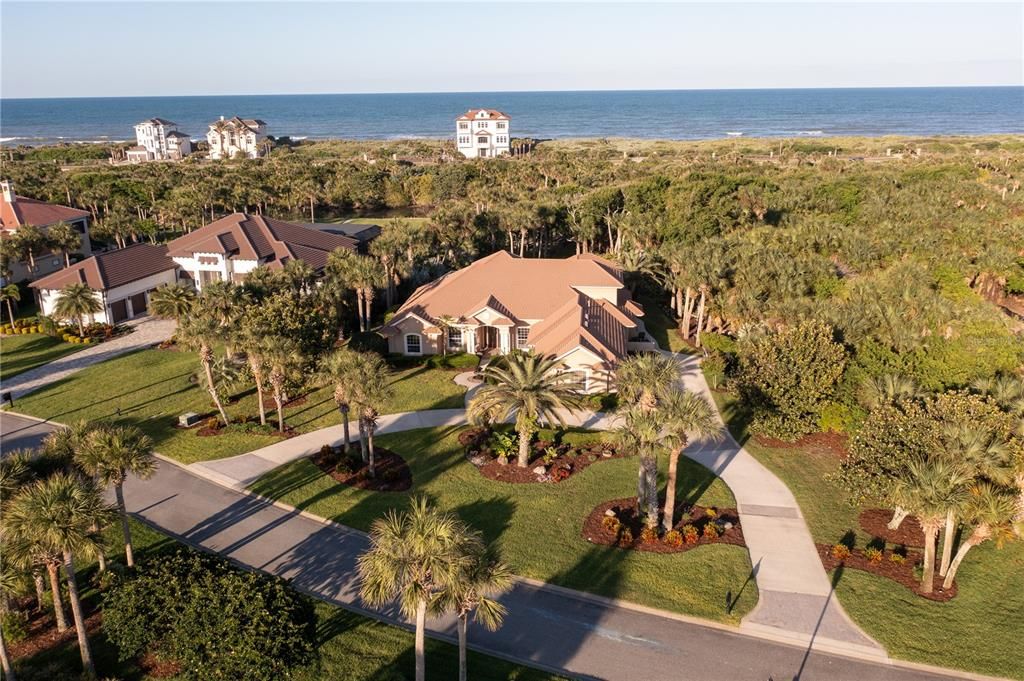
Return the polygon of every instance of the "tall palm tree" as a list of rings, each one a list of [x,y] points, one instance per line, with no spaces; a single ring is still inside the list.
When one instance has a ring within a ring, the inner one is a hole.
[[[645,411],[651,411],[658,407],[659,401],[671,392],[673,386],[679,378],[679,367],[675,359],[670,356],[657,353],[644,353],[631,356],[621,362],[616,371],[616,384],[620,398],[625,403],[624,408],[637,407]]]
[[[109,508],[104,505],[99,491],[92,482],[68,473],[60,472],[27,487],[9,507],[6,520],[16,536],[30,537],[51,552],[61,556],[68,589],[68,598],[73,614],[83,668],[89,677],[96,676],[87,636],[75,570],[75,555],[94,555],[99,550],[93,529],[99,517],[109,515]]]
[[[15,319],[13,311],[13,303],[20,302],[21,298],[19,285],[11,283],[0,288],[0,299],[5,305],[7,309],[11,325],[15,325]]]
[[[370,328],[374,290],[387,284],[384,268],[379,261],[373,258],[356,254],[348,250],[339,248],[329,255],[326,270],[326,283],[338,291],[350,289],[355,292],[357,304],[357,313],[360,331],[365,332]]]
[[[74,319],[78,321],[80,335],[84,337],[84,320],[87,315],[95,314],[103,311],[103,305],[96,292],[85,283],[73,283],[65,286],[58,295],[54,308],[54,316],[64,319]]]
[[[484,383],[470,402],[469,413],[472,420],[479,421],[482,417],[504,420],[515,417],[515,428],[519,438],[518,466],[526,468],[529,462],[530,440],[536,431],[538,421],[543,418],[547,423],[565,427],[565,421],[560,410],[573,411],[582,408],[581,383],[576,379],[560,371],[555,358],[537,355],[533,353],[513,352],[490,364],[483,371]]]
[[[343,430],[343,451],[348,454],[350,447],[349,416],[351,405],[357,396],[361,380],[361,366],[360,353],[347,348],[340,348],[324,358],[319,367],[319,375],[322,381],[334,385],[333,397],[341,415]]]
[[[46,237],[40,229],[33,225],[21,225],[6,238],[11,250],[18,259],[29,264],[30,270],[34,271],[36,267],[35,256],[41,253],[46,249],[47,241]]]
[[[46,237],[50,247],[60,251],[64,257],[66,267],[70,267],[70,253],[79,250],[82,244],[81,235],[69,224],[65,222],[60,222],[48,228]]]
[[[359,424],[361,443],[365,437],[364,458],[368,465],[370,477],[375,477],[375,461],[374,438],[379,412],[384,402],[393,394],[388,379],[389,369],[381,357],[373,353],[359,353],[357,361],[357,373],[359,378],[354,399],[360,410]]]
[[[999,543],[1013,536],[1014,516],[1016,506],[1014,496],[1008,489],[987,483],[983,483],[972,488],[969,498],[964,508],[964,518],[972,527],[970,535],[963,541],[945,574],[943,588],[948,589],[952,586],[955,576],[963,559],[971,548],[994,538]]]
[[[670,448],[663,521],[664,532],[670,531],[674,525],[675,495],[679,457],[689,442],[690,436],[699,440],[721,441],[724,436],[724,428],[715,410],[705,398],[690,392],[679,391],[669,394],[659,407],[658,412],[662,417],[668,436],[667,442]]]
[[[219,412],[221,418],[225,426],[229,423],[229,418],[221,400],[215,375],[213,369],[214,356],[213,346],[222,341],[224,334],[224,328],[217,319],[200,306],[195,313],[185,318],[179,327],[179,335],[185,345],[195,349],[198,353],[204,376],[206,388]]]
[[[638,409],[630,409],[623,412],[621,424],[615,431],[613,436],[617,445],[624,451],[638,454],[639,461],[637,483],[637,510],[645,514],[646,527],[655,528],[658,523],[657,482],[657,466],[658,456],[664,449],[661,414],[655,411],[646,411]]]
[[[415,681],[425,681],[425,625],[427,612],[445,592],[458,584],[471,559],[480,550],[481,538],[452,514],[431,507],[425,497],[413,498],[409,509],[400,514],[392,510],[372,524],[370,535],[371,547],[358,558],[361,598],[371,607],[379,607],[397,598],[399,606],[405,615],[415,620]]]
[[[156,469],[157,463],[153,451],[153,441],[135,426],[113,426],[105,425],[96,428],[89,434],[76,454],[76,461],[86,473],[93,476],[102,485],[113,485],[117,507],[120,513],[125,545],[126,563],[128,567],[134,567],[133,548],[129,521],[124,499],[123,485],[129,473],[144,480],[152,476]]]
[[[272,343],[259,329],[243,323],[241,331],[237,336],[239,346],[245,354],[256,387],[259,416],[261,425],[266,425],[266,408],[264,403],[266,382],[268,369],[267,362],[267,353]]]
[[[436,612],[454,612],[456,616],[459,651],[459,681],[467,681],[467,665],[466,660],[468,620],[472,612],[474,620],[490,631],[496,631],[501,625],[507,610],[495,598],[510,588],[512,583],[512,573],[507,565],[490,555],[481,541],[468,556],[468,560],[456,582],[443,592],[436,605]]]
[[[196,294],[193,288],[185,284],[163,284],[150,294],[149,303],[151,312],[160,318],[174,319],[180,323],[185,315],[191,310],[196,298]]]
[[[225,281],[216,281],[205,285],[198,299],[198,303],[207,314],[211,315],[218,321],[222,328],[221,336],[225,344],[225,356],[233,357],[232,343],[237,335],[236,330],[247,305],[249,304],[248,293],[244,287]]]
[[[269,378],[277,411],[279,432],[285,433],[284,411],[285,393],[287,381],[298,373],[304,361],[303,357],[296,342],[283,336],[271,336],[266,338],[266,344],[263,350],[263,355],[270,369]]]

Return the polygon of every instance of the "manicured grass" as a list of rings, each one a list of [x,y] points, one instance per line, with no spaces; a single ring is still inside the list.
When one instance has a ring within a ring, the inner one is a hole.
[[[970,551],[957,576],[959,594],[948,603],[929,602],[888,579],[855,570],[844,570],[836,586],[840,602],[859,626],[885,646],[891,656],[919,662],[968,670],[980,673],[1024,679],[1024,650],[1019,640],[1024,627],[1024,542],[1015,542],[998,549],[990,542]],[[715,397],[734,434],[747,450],[788,485],[800,505],[815,541],[832,544],[852,531],[860,548],[873,537],[858,528],[858,510],[845,501],[846,494],[826,476],[838,469],[839,459],[829,451],[766,447],[747,437],[746,424],[748,420],[732,396],[716,392]]]
[[[679,336],[678,325],[673,318],[670,310],[660,300],[642,292],[638,292],[637,300],[644,308],[644,313],[643,321],[648,334],[657,342],[660,348],[679,353],[692,353],[693,349]]]
[[[323,603],[316,604],[318,661],[309,667],[297,670],[292,678],[302,681],[329,679],[333,681],[366,681],[382,679],[412,679],[414,669],[413,636],[411,632]],[[37,679],[77,678],[80,667],[77,645],[73,640],[58,648],[15,663],[19,678],[35,671]],[[559,677],[470,651],[467,662],[471,678],[487,681],[553,681]],[[139,681],[150,678],[132,661],[120,661],[115,648],[101,632],[89,638],[100,678],[117,678],[126,681]],[[457,647],[428,638],[426,650],[427,671],[434,678],[452,678],[456,676],[458,666]],[[147,525],[133,520],[132,529],[137,559],[141,562],[173,544],[172,539]],[[100,596],[91,581],[96,566],[87,561],[77,570],[80,587],[84,587],[83,598],[97,603]],[[109,558],[122,559],[119,528],[108,528]]]
[[[253,491],[352,527],[368,531],[372,522],[390,509],[405,508],[413,494],[426,494],[442,507],[453,510],[499,546],[505,559],[516,573],[563,586],[720,621],[737,622],[757,602],[757,589],[749,578],[751,567],[745,548],[721,545],[703,547],[683,554],[661,555],[590,545],[581,535],[583,521],[598,502],[635,495],[636,459],[623,459],[597,463],[560,484],[510,484],[486,480],[465,458],[457,440],[458,427],[409,431],[378,437],[379,443],[403,455],[412,469],[413,487],[408,493],[372,493],[337,484],[307,460],[299,460],[267,474],[252,486]],[[735,501],[725,484],[702,466],[684,458],[680,463],[678,499],[704,505],[735,506]],[[566,439],[597,439],[602,434],[568,433]],[[727,611],[727,599],[736,603]]]
[[[201,414],[212,413],[213,403],[194,377],[200,366],[193,352],[150,349],[124,355],[83,370],[18,400],[17,410],[30,415],[66,423],[78,420],[108,419],[137,425],[153,438],[157,451],[185,463],[220,458],[253,450],[280,441],[275,435],[234,432],[210,437],[198,437],[195,431],[176,428],[178,416],[189,411]],[[429,409],[462,407],[464,390],[452,381],[457,371],[413,367],[392,373],[393,397],[385,404],[382,413]],[[305,395],[305,402],[285,409],[286,424],[301,432],[308,432],[341,422],[330,387],[324,387]],[[233,419],[257,415],[255,388],[244,386],[244,391],[226,408]]]
[[[84,345],[76,345],[64,342],[60,339],[42,334],[26,334],[0,337],[0,380],[5,380],[23,372],[88,347]]]

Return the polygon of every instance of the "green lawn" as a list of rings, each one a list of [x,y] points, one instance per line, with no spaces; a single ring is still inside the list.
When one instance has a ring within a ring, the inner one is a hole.
[[[675,555],[659,555],[591,545],[580,536],[583,522],[593,507],[604,500],[635,495],[636,459],[623,459],[596,463],[564,483],[515,485],[487,480],[465,459],[457,440],[458,428],[416,430],[378,437],[379,443],[400,453],[411,466],[414,484],[410,493],[372,493],[339,485],[306,460],[297,461],[269,473],[252,486],[253,491],[363,531],[390,508],[405,508],[412,494],[426,494],[443,507],[455,511],[501,548],[504,558],[517,574],[581,590],[720,621],[736,623],[757,601],[756,585],[748,579],[751,568],[746,549],[718,544]],[[710,471],[687,459],[681,461],[677,498],[706,505],[735,506],[732,494]],[[602,434],[569,433],[567,439],[595,439]],[[727,597],[736,603],[727,611]]]
[[[959,594],[946,604],[925,600],[890,580],[855,570],[844,570],[836,586],[839,599],[852,618],[895,657],[986,674],[1024,679],[1024,646],[1019,645],[1024,622],[1024,542],[1015,542],[998,549],[990,542],[970,551],[957,576]],[[730,424],[730,429],[747,450],[788,485],[797,499],[816,542],[834,543],[853,530],[859,547],[872,538],[858,528],[858,510],[846,503],[843,491],[825,477],[838,468],[839,460],[827,451],[769,448],[747,439],[746,418],[731,396],[716,392],[716,400]]]
[[[302,681],[329,679],[333,681],[364,681],[377,680],[400,681],[414,678],[413,633],[324,603],[317,603],[316,608],[318,619],[317,629],[319,661],[309,667],[297,670],[292,678]],[[80,669],[77,645],[73,640],[58,648],[14,663],[20,678],[48,679],[75,678]],[[472,678],[487,681],[554,681],[557,677],[469,650],[467,663]],[[90,639],[99,677],[138,681],[150,678],[132,661],[119,661],[116,649],[100,631]],[[427,672],[435,678],[451,678],[457,675],[457,648],[449,644],[427,639]],[[133,520],[132,527],[137,559],[143,561],[157,551],[173,544],[173,540],[147,525]],[[95,571],[94,565],[83,563],[78,570],[79,586],[84,587],[83,598],[96,603],[100,596],[90,580]],[[123,558],[119,551],[120,530],[110,527],[107,532],[111,548],[107,554],[115,559]]]
[[[124,355],[83,370],[18,400],[17,410],[30,415],[66,423],[80,419],[111,419],[137,425],[153,438],[157,451],[185,463],[220,458],[246,452],[279,441],[275,435],[231,433],[210,437],[197,437],[196,431],[176,428],[178,416],[186,412],[212,413],[213,407],[208,395],[196,382],[194,376],[199,367],[195,354],[190,352],[149,349]],[[393,396],[383,408],[382,413],[427,409],[463,407],[464,390],[452,381],[456,371],[411,367],[392,373]],[[333,388],[325,387],[307,394],[304,403],[285,409],[286,423],[300,432],[307,432],[339,423],[340,417],[332,397]],[[244,386],[245,390],[227,409],[232,418],[255,415],[257,407],[254,387]]]
[[[42,334],[26,334],[0,337],[0,380],[8,379],[23,372],[85,348],[85,345],[76,345]]]

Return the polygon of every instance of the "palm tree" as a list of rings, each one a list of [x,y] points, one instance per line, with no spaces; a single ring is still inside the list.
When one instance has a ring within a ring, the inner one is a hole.
[[[657,353],[645,353],[631,356],[621,362],[616,371],[616,383],[620,397],[626,404],[626,409],[635,406],[645,411],[650,411],[658,407],[659,401],[671,392],[673,386],[679,378],[679,367],[676,361],[670,356]]]
[[[278,417],[278,428],[281,433],[285,433],[284,410],[286,381],[297,373],[304,361],[296,342],[283,336],[272,336],[266,338],[266,344],[263,350],[263,355],[270,369],[269,379],[272,389]]]
[[[109,515],[109,508],[103,504],[99,491],[93,483],[71,474],[59,472],[28,487],[13,501],[6,514],[6,520],[16,537],[29,537],[52,553],[61,555],[68,588],[68,596],[74,619],[83,668],[89,677],[96,676],[87,636],[75,571],[75,555],[94,555],[99,549],[92,529],[100,518]]]
[[[393,394],[388,379],[388,367],[381,357],[373,353],[359,353],[357,361],[357,370],[358,380],[354,400],[360,411],[359,423],[361,446],[365,437],[364,459],[367,463],[370,477],[375,477],[375,461],[374,436],[377,426],[377,420],[381,406]]]
[[[658,523],[657,482],[657,466],[658,456],[664,448],[661,413],[636,409],[630,409],[623,413],[621,426],[613,433],[616,443],[622,450],[637,454],[639,458],[637,485],[637,510],[646,514],[645,525],[654,529]]]
[[[347,454],[350,448],[349,415],[352,403],[358,393],[361,377],[360,367],[361,363],[359,353],[347,348],[340,348],[324,358],[319,369],[319,377],[326,383],[334,383],[333,397],[341,415],[343,430],[343,451]]]
[[[909,462],[904,473],[895,483],[893,495],[900,505],[917,516],[924,532],[925,546],[921,591],[927,594],[932,592],[934,579],[937,535],[949,510],[961,503],[963,490],[967,478],[961,470],[940,457],[929,459],[915,459]]]
[[[373,258],[356,254],[348,250],[340,248],[329,254],[326,270],[326,280],[330,286],[338,290],[351,289],[355,291],[357,303],[357,313],[360,331],[364,332],[369,329],[372,317],[372,306],[374,290],[387,284],[385,271],[379,261]]]
[[[245,354],[256,387],[259,416],[261,425],[266,425],[266,408],[264,402],[267,367],[266,355],[270,344],[267,339],[259,329],[244,323],[241,332],[238,336],[238,340],[240,347]]]
[[[437,603],[436,611],[456,613],[459,649],[459,681],[467,681],[466,649],[469,614],[473,612],[473,619],[490,631],[496,631],[502,624],[507,609],[494,598],[511,588],[512,574],[507,565],[489,555],[481,541],[469,558],[457,581],[443,592]]]
[[[81,235],[69,224],[65,222],[60,222],[49,227],[46,235],[49,245],[62,253],[64,257],[66,267],[70,267],[70,253],[79,250],[82,244]]]
[[[235,331],[246,306],[249,302],[247,290],[242,287],[226,281],[216,281],[205,285],[199,298],[198,303],[206,313],[217,319],[222,328],[221,338],[225,343],[225,356],[233,357],[232,341],[236,335]]]
[[[12,327],[15,323],[12,303],[20,302],[21,298],[19,285],[12,283],[0,288],[0,301],[4,302],[6,306]]]
[[[858,402],[866,409],[870,411],[885,405],[892,405],[907,400],[911,400],[920,397],[922,393],[920,388],[913,378],[891,373],[875,377],[866,377],[858,390]]]
[[[450,334],[450,329],[453,327],[457,320],[453,317],[449,315],[441,315],[436,320],[437,326],[442,330],[442,338],[441,342],[442,348],[442,355],[446,356],[449,344]]]
[[[179,327],[179,334],[184,344],[197,350],[205,379],[206,388],[219,412],[225,427],[230,421],[221,400],[216,379],[213,370],[214,355],[213,346],[222,340],[224,334],[224,330],[219,321],[210,314],[201,306],[194,315],[187,316]]]
[[[98,313],[103,311],[103,305],[96,292],[85,283],[76,283],[66,285],[57,296],[54,308],[54,316],[64,319],[77,319],[81,336],[85,337],[84,322],[85,316]]]
[[[472,420],[478,421],[484,417],[503,420],[515,417],[515,428],[519,438],[518,466],[525,467],[529,464],[530,441],[541,418],[550,424],[556,423],[565,428],[565,422],[560,410],[576,410],[582,408],[581,383],[576,379],[559,371],[555,358],[540,356],[533,353],[513,352],[490,364],[483,371],[484,383],[470,402],[469,413]]]
[[[5,602],[13,595],[17,593],[19,584],[17,573],[11,570],[7,563],[0,565],[0,598]],[[9,681],[16,681],[16,679],[8,653],[2,628],[0,628],[0,668],[3,672],[3,677]]]
[[[163,318],[174,319],[180,323],[185,315],[191,310],[196,298],[196,294],[193,288],[184,284],[163,284],[152,292],[149,299],[150,309],[154,315]]]
[[[993,538],[999,543],[1013,536],[1013,520],[1016,508],[1015,496],[1005,488],[986,483],[973,487],[964,509],[965,520],[973,526],[971,533],[962,543],[945,574],[943,588],[947,590],[951,587],[961,562],[970,549]]]
[[[33,225],[23,225],[14,230],[6,239],[12,252],[22,261],[28,263],[32,272],[36,269],[35,256],[45,250],[47,241],[46,237],[40,229]]]
[[[105,425],[96,428],[89,434],[76,454],[76,461],[85,471],[103,485],[113,485],[118,509],[120,513],[125,545],[126,563],[128,567],[134,567],[134,560],[130,526],[123,493],[123,485],[129,473],[144,480],[152,476],[156,469],[156,459],[153,453],[153,441],[135,426],[109,426]]]
[[[665,532],[672,530],[674,523],[675,495],[678,461],[691,436],[699,440],[721,441],[724,435],[724,430],[716,411],[705,398],[690,392],[679,391],[670,394],[659,407],[658,412],[663,415],[665,426],[669,436],[670,449],[663,522],[663,528]]]
[[[392,510],[372,524],[370,535],[371,547],[358,558],[361,598],[372,607],[380,607],[397,598],[399,606],[405,615],[415,620],[415,681],[425,681],[425,623],[427,613],[444,593],[457,585],[469,566],[470,557],[479,553],[481,538],[452,514],[431,507],[425,497],[413,498],[409,509],[400,514]]]

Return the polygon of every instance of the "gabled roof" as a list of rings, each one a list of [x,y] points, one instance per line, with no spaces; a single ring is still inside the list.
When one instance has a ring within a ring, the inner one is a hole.
[[[171,121],[157,117],[147,119],[138,124],[139,126],[143,125],[166,126],[177,126],[177,124]]]
[[[581,345],[607,363],[611,363],[626,356],[627,350],[625,329],[635,328],[636,324],[608,302],[596,300],[582,293],[578,294],[549,317],[531,328],[527,342],[540,354],[558,357]]]
[[[226,127],[233,128],[237,130],[247,130],[252,132],[256,132],[256,128],[267,125],[262,119],[242,119],[236,116],[229,119],[222,119],[209,124],[209,130],[214,130],[217,126],[222,124]]]
[[[491,109],[472,109],[459,116],[456,120],[510,120],[510,117],[506,114],[500,111]],[[477,113],[484,112],[488,114],[486,118],[477,118]]]
[[[11,230],[23,225],[34,225],[40,227],[47,227],[63,221],[70,222],[89,217],[90,212],[56,204],[52,204],[21,196],[15,195],[15,201],[11,204],[0,194],[0,229]]]
[[[72,283],[85,283],[97,291],[109,290],[178,267],[168,255],[166,245],[142,244],[130,245],[125,248],[99,254],[32,282],[28,285],[36,289],[59,290]]]
[[[176,131],[171,131],[167,133],[166,137],[171,138],[175,138],[177,137],[190,139],[190,135],[174,130]]]
[[[272,269],[280,268],[290,259],[301,259],[315,269],[322,269],[326,263],[328,254],[338,248],[356,251],[359,242],[347,236],[329,233],[258,215],[234,213],[168,243],[169,255],[173,257],[191,257],[196,253],[218,253],[230,258],[259,261]]]

